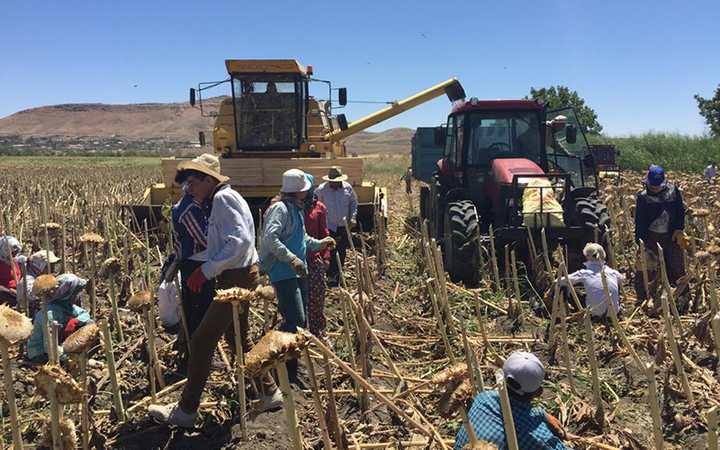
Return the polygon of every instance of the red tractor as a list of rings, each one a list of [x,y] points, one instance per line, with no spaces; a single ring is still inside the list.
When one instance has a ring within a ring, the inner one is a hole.
[[[567,246],[571,270],[580,266],[582,246],[598,237],[601,243],[610,225],[609,214],[597,195],[597,169],[613,170],[615,158],[614,146],[589,146],[573,108],[548,111],[542,102],[531,100],[502,100],[480,101],[475,98],[455,103],[446,125],[434,130],[436,146],[444,149],[432,176],[423,180],[428,183],[421,188],[421,217],[429,221],[429,232],[442,246],[445,266],[452,280],[474,286],[478,281],[478,250],[489,251],[489,229],[493,228],[497,254],[502,265],[505,244],[510,244],[522,260],[528,263],[528,231],[532,234],[539,250],[541,229],[545,228],[551,253],[559,245]],[[523,200],[531,188],[539,190],[537,198],[550,200],[557,207],[553,209],[541,200],[538,208],[531,210]],[[428,157],[422,158],[423,149],[413,147],[413,167],[422,160],[427,165]]]

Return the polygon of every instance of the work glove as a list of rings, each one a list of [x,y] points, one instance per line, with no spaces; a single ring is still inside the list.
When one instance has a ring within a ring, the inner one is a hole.
[[[201,269],[201,267],[197,267],[193,272],[188,279],[187,284],[191,291],[196,293],[200,292],[203,285],[208,281]]]
[[[320,241],[320,249],[323,250],[329,249],[331,250],[335,249],[336,245],[335,241],[331,236],[327,236]]]
[[[303,277],[308,277],[308,272],[306,264],[298,257],[294,257],[290,262],[292,268],[298,276]]]
[[[673,241],[683,250],[687,250],[689,246],[689,237],[681,230],[674,230],[672,237]]]
[[[80,327],[80,323],[78,319],[77,318],[73,318],[69,320],[65,326],[64,330],[64,334],[66,338],[76,331]]]
[[[558,418],[551,414],[546,411],[545,417],[546,415],[546,421],[549,427],[555,435],[563,439],[566,439],[566,434]]]

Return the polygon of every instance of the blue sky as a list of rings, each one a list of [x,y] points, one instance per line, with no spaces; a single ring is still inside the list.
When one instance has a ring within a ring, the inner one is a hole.
[[[59,103],[86,102],[124,103],[180,101],[187,98],[187,89],[200,81],[224,79],[224,58],[292,58],[314,66],[316,76],[348,88],[350,100],[389,100],[402,98],[454,75],[460,78],[468,94],[480,98],[517,98],[528,94],[529,88],[563,84],[577,90],[596,111],[608,134],[623,135],[651,130],[701,134],[705,129],[692,94],[711,95],[720,82],[720,1],[591,1],[447,0],[440,2],[416,1],[235,1],[196,2],[176,0],[72,1],[4,0],[0,44],[0,117],[30,107]],[[450,104],[442,97],[374,128],[429,126],[442,122]],[[345,111],[351,120],[371,111],[378,106],[352,105]]]

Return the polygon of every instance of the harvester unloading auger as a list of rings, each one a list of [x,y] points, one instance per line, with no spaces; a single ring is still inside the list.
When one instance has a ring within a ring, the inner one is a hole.
[[[465,94],[460,82],[454,77],[360,119],[349,123],[343,114],[333,115],[331,97],[334,90],[330,82],[313,78],[312,66],[304,67],[295,60],[225,60],[229,78],[221,83],[201,83],[198,88],[190,90],[190,103],[194,106],[198,104],[204,116],[206,112],[202,100],[202,91],[227,82],[231,88],[231,96],[221,101],[217,110],[210,115],[215,116],[212,144],[214,151],[221,156],[221,172],[230,178],[230,183],[248,202],[256,219],[258,213],[268,205],[270,199],[278,193],[282,174],[286,169],[297,168],[312,174],[319,180],[333,166],[341,167],[358,196],[358,221],[365,231],[373,228],[376,213],[386,214],[386,189],[363,179],[363,158],[347,156],[344,139],[445,93],[451,102],[465,98]],[[161,205],[176,201],[180,196],[182,189],[173,182],[178,159],[171,158],[162,160],[163,183],[153,185],[146,192],[142,206],[132,207],[139,224],[147,216],[151,222],[158,219]],[[327,85],[328,99],[322,102],[309,94],[310,83],[323,83]],[[347,91],[342,88],[337,90],[338,103],[341,107],[347,104]],[[203,145],[206,137],[202,131],[198,138]]]

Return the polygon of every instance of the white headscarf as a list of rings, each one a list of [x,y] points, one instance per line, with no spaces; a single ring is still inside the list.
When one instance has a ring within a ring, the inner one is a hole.
[[[15,255],[13,254],[19,253],[22,249],[20,242],[14,237],[10,235],[5,235],[0,238],[0,260],[9,263],[8,256],[9,253]]]
[[[587,243],[583,250],[583,253],[587,260],[593,262],[597,262],[604,263],[606,258],[606,254],[604,248],[600,244],[594,243]]]

